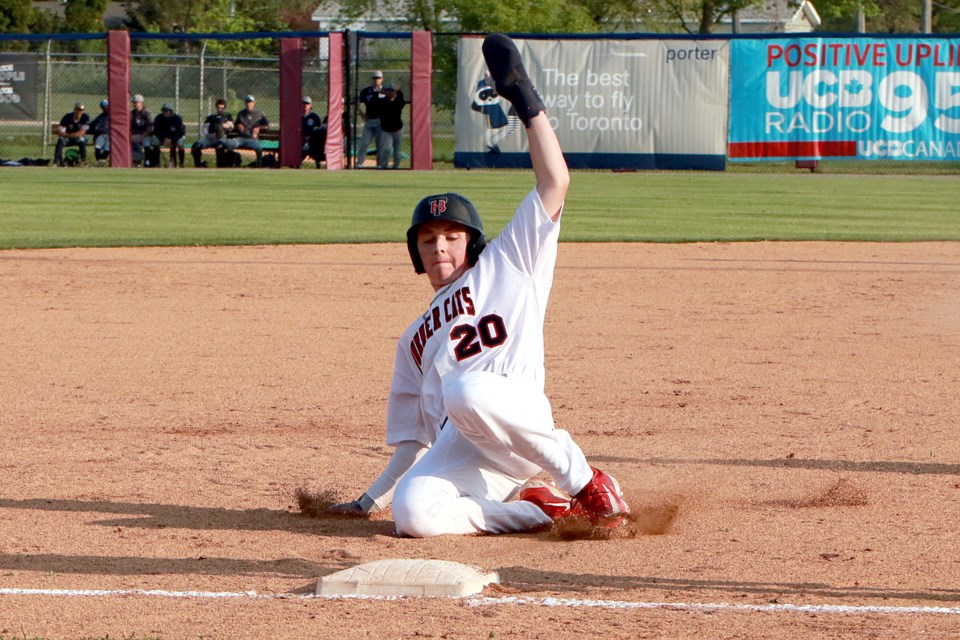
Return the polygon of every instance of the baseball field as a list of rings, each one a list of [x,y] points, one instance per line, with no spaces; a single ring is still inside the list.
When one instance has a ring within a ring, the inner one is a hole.
[[[558,425],[571,432],[591,461],[617,475],[634,510],[634,520],[610,539],[570,539],[555,532],[418,540],[395,537],[389,509],[368,520],[302,514],[296,493],[354,499],[390,458],[382,430],[395,341],[432,295],[428,282],[414,275],[402,239],[414,204],[425,194],[455,189],[474,200],[494,236],[533,181],[523,172],[148,171],[0,169],[4,205],[0,209],[0,640],[82,639],[399,638],[581,640],[585,638],[958,638],[960,633],[960,440],[960,224],[956,177],[768,174],[575,173],[567,202],[555,281],[545,328],[547,387]],[[313,595],[319,576],[388,557],[464,562],[499,574],[500,582],[469,598],[321,598]]]

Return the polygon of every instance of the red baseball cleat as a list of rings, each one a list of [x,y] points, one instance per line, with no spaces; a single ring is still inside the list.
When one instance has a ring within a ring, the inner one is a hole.
[[[593,476],[586,486],[571,499],[571,510],[576,513],[583,513],[595,525],[601,524],[611,527],[615,527],[623,523],[625,515],[630,514],[630,508],[624,498],[619,484],[615,478],[591,466],[593,470]]]
[[[549,517],[555,521],[569,515],[571,506],[570,498],[555,488],[546,484],[536,484],[538,485],[524,487],[517,495],[515,499],[530,502],[536,505]]]

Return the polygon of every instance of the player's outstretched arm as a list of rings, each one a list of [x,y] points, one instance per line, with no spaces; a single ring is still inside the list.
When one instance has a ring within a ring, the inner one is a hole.
[[[504,34],[494,34],[486,37],[481,49],[498,93],[509,101],[527,129],[532,163],[537,181],[537,191],[546,209],[554,220],[558,219],[569,182],[569,173],[557,138],[545,113],[545,106],[535,88],[524,66],[519,52],[512,40]]]
[[[335,513],[362,516],[378,511],[390,504],[395,487],[404,474],[418,461],[427,450],[427,446],[412,440],[406,440],[398,443],[386,467],[370,487],[359,499],[349,502],[333,505],[330,510]]]
[[[570,175],[557,136],[544,112],[531,119],[527,132],[532,164],[536,178],[536,188],[546,211],[555,222],[559,218],[570,180]]]

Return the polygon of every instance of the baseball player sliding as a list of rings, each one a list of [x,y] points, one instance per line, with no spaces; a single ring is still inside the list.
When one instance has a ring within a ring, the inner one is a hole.
[[[513,41],[502,33],[486,37],[482,50],[497,92],[511,103],[526,128],[536,186],[520,204],[506,228],[487,245],[478,211],[465,197],[452,193],[428,196],[416,206],[407,235],[409,253],[417,274],[426,273],[435,293],[426,311],[409,326],[399,340],[387,411],[387,443],[396,448],[384,471],[358,500],[333,506],[335,512],[363,515],[390,505],[399,536],[426,537],[446,534],[503,533],[536,529],[575,513],[598,525],[617,526],[630,511],[615,478],[592,467],[568,432],[555,427],[545,388],[543,322],[554,273],[561,215],[570,177],[559,143]],[[542,470],[547,472],[557,485],[523,485]]]

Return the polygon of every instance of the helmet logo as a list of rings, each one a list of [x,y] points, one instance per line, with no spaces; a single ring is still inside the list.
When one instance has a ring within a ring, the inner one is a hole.
[[[445,197],[441,197],[430,200],[430,209],[431,215],[436,216],[442,215],[446,212],[447,208],[447,203],[448,199]]]

